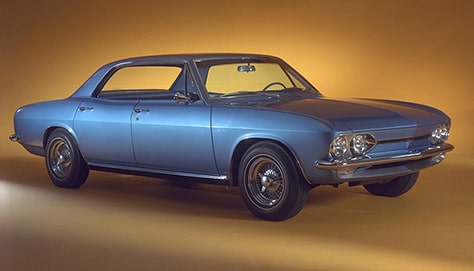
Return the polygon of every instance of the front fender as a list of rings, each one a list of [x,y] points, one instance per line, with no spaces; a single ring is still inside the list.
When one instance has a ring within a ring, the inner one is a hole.
[[[218,170],[221,175],[231,176],[233,172],[230,172],[233,159],[240,143],[246,141],[271,140],[280,144],[289,150],[300,166],[305,176],[308,170],[314,169],[314,161],[323,158],[327,158],[329,144],[332,139],[333,133],[333,129],[326,124],[306,116],[273,110],[241,108],[218,107],[213,109],[212,118],[212,132],[215,157]]]

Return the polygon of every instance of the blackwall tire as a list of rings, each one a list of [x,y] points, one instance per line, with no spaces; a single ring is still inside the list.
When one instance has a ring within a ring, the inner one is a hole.
[[[263,219],[275,221],[280,221],[288,219],[296,215],[303,207],[306,201],[308,194],[309,186],[301,176],[295,162],[282,147],[272,142],[263,141],[255,144],[248,149],[243,156],[238,171],[238,179],[242,198],[250,211],[256,216]]]
[[[45,151],[46,152],[45,159],[48,174],[51,180],[56,186],[66,188],[77,188],[84,184],[89,174],[89,169],[81,155],[74,139],[65,129],[57,129],[52,132],[48,138]]]
[[[397,197],[402,195],[406,193],[413,187],[417,180],[420,172],[416,172],[411,174],[398,177],[388,182],[384,183],[379,183],[363,185],[365,189],[372,194],[377,196],[392,197]]]

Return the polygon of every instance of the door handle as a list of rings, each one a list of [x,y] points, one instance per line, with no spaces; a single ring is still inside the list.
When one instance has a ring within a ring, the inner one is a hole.
[[[145,109],[138,108],[134,109],[135,114],[136,113],[149,112],[151,111],[149,109]]]
[[[95,108],[93,107],[87,107],[81,106],[80,108],[79,106],[79,111],[83,112],[87,110],[90,111],[91,111]]]

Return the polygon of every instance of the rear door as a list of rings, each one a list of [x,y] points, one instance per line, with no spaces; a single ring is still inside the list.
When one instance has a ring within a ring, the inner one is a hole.
[[[138,102],[138,100],[115,100],[99,98],[94,98],[87,101],[82,102],[78,109],[74,122],[74,126],[81,152],[85,160],[91,163],[97,163],[130,165],[134,163],[134,158],[132,146],[130,119],[134,107]]]

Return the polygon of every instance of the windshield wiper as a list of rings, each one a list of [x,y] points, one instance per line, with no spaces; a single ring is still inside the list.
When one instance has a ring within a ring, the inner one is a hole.
[[[238,96],[245,95],[267,95],[271,96],[283,94],[292,94],[302,92],[306,92],[306,91],[300,88],[296,87],[288,87],[290,88],[286,88],[279,90],[270,90],[250,91],[238,91],[219,95],[218,97],[221,98],[225,98]]]
[[[237,92],[233,92],[220,95],[219,97],[223,98],[228,97],[244,95],[249,95],[260,94],[263,92],[261,91],[235,91]]]

